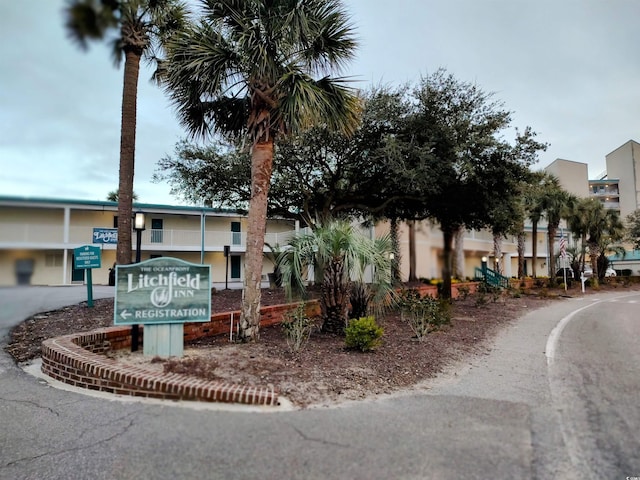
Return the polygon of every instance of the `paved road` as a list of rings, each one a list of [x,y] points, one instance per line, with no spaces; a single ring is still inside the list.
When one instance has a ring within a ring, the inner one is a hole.
[[[112,401],[55,389],[15,367],[4,352],[0,352],[0,479],[126,479],[130,478],[153,479],[353,479],[548,478],[577,479],[591,473],[590,453],[593,446],[582,442],[573,447],[570,440],[576,435],[590,438],[594,434],[600,449],[600,433],[614,422],[623,432],[637,437],[640,427],[635,416],[624,429],[619,420],[606,422],[593,433],[593,412],[601,408],[594,404],[585,423],[566,414],[573,409],[573,393],[580,384],[578,377],[565,384],[563,367],[572,362],[575,351],[566,346],[590,336],[581,313],[593,311],[592,321],[604,330],[594,297],[581,300],[568,300],[528,315],[501,334],[493,348],[434,383],[426,393],[414,393],[335,408],[261,414],[244,410],[232,411],[198,410],[176,406]],[[625,458],[625,462],[604,463],[609,479],[640,474],[637,453],[624,451],[611,440],[604,439],[618,458]],[[624,389],[629,403],[638,378],[636,362],[629,370]],[[609,318],[630,299],[601,302]],[[606,346],[616,334],[617,328],[607,330],[596,354],[607,357]],[[553,330],[561,319],[586,305],[590,306],[564,323],[562,331]],[[0,305],[11,304],[13,296],[0,289]],[[629,320],[624,328],[637,337],[638,326]],[[618,420],[626,412],[616,411]],[[600,362],[589,359],[591,367]],[[14,318],[20,309],[13,306]],[[620,440],[615,430],[611,436]]]

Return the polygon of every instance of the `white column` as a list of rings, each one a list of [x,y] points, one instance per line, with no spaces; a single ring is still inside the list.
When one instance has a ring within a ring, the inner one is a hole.
[[[68,252],[67,247],[69,242],[70,222],[70,207],[64,207],[63,233],[63,241],[64,245],[63,256],[63,261],[62,284],[65,285],[67,284],[67,270]]]

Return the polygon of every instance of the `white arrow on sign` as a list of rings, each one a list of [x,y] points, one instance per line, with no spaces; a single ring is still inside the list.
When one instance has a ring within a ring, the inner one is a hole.
[[[127,310],[123,310],[121,313],[121,317],[125,320],[127,320],[128,317],[132,316],[132,313],[127,312]]]

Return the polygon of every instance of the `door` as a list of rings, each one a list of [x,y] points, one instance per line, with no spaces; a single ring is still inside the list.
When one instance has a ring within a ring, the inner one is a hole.
[[[72,272],[71,281],[74,282],[84,282],[85,274],[85,269],[77,269],[73,266],[75,266],[75,256],[76,255],[72,254]]]
[[[230,279],[235,280],[241,280],[241,257],[236,255],[230,257]]]

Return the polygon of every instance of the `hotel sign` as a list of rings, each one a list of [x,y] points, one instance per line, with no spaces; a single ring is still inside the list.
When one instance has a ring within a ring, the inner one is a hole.
[[[114,315],[114,325],[140,324],[159,324],[210,321],[211,311],[211,291],[210,266],[190,263],[176,258],[161,257],[134,264],[116,266],[116,275]]]
[[[115,228],[93,228],[92,243],[97,244],[117,244],[118,236],[118,230]]]

